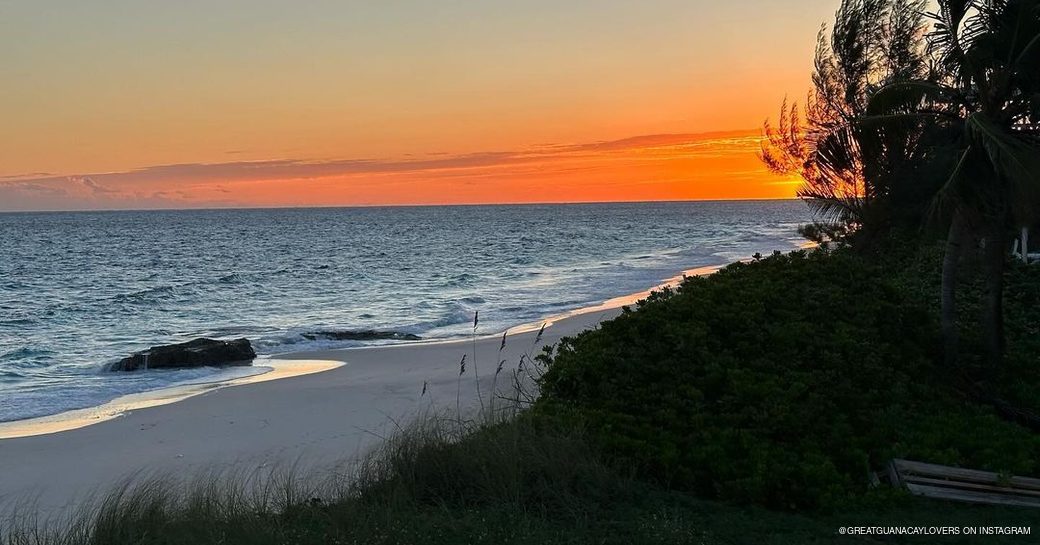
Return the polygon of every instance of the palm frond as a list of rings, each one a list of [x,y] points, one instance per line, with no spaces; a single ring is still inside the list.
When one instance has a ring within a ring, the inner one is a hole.
[[[798,191],[798,197],[806,201],[816,216],[825,220],[838,223],[855,223],[860,219],[862,208],[862,200],[855,197],[819,194],[806,189]]]
[[[956,196],[956,189],[969,158],[972,152],[972,148],[969,144],[962,153],[955,167],[945,182],[937,191],[932,200],[929,211],[929,216],[934,219],[941,216],[951,208],[951,203],[955,205],[958,202],[962,200]]]
[[[1036,143],[1022,138],[1007,130],[983,112],[977,112],[968,117],[966,125],[968,135],[972,142],[984,150],[991,166],[1000,179],[1009,186],[1006,189],[1017,216],[1028,221],[1034,221],[1040,214],[1040,147]]]
[[[869,116],[878,116],[895,112],[920,112],[922,108],[931,105],[957,101],[957,92],[953,89],[934,82],[921,80],[902,81],[889,84],[876,91],[870,98],[866,113]]]
[[[948,67],[957,67],[961,64],[964,54],[964,50],[962,45],[964,25],[970,11],[975,4],[974,0],[938,0],[939,8],[937,12],[931,12],[926,15],[934,22],[933,29],[928,36],[929,49],[938,56],[939,62]],[[963,74],[957,75],[963,79]]]

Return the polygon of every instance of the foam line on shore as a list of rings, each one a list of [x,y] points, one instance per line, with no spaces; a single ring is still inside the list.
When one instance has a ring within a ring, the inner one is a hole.
[[[599,304],[576,309],[556,315],[546,319],[517,326],[508,330],[510,334],[526,332],[539,329],[543,324],[549,327],[556,321],[576,316],[597,312],[604,312],[627,306],[631,306],[648,297],[654,292],[669,288],[677,288],[686,278],[700,276],[707,276],[735,263],[750,263],[754,258],[748,258],[726,263],[702,266],[684,270],[682,273],[670,278],[659,284],[646,290],[609,299]],[[799,244],[799,250],[811,250],[817,247],[817,243],[806,241]]]
[[[634,305],[650,296],[651,293],[668,288],[674,288],[681,284],[685,278],[697,276],[705,276],[716,272],[730,264],[721,264],[702,266],[684,270],[683,272],[664,281],[648,289],[638,292],[612,298],[595,305],[575,309],[540,320],[512,327],[507,330],[509,335],[539,330],[542,326],[551,327],[555,322],[572,317],[599,312],[611,311],[622,307]]]
[[[169,404],[226,387],[258,383],[327,371],[345,365],[345,362],[330,360],[296,360],[264,359],[259,367],[270,369],[265,372],[233,379],[185,384],[122,396],[99,406],[84,408],[41,417],[0,423],[0,439],[36,436],[72,430],[114,419],[135,410]]]

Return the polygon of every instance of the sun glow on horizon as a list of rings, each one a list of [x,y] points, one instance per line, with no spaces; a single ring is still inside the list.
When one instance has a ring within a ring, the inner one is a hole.
[[[0,197],[6,209],[90,209],[459,204],[701,200],[794,198],[794,182],[775,177],[760,164],[757,155],[761,138],[750,130],[699,135],[658,135],[586,144],[541,146],[520,151],[408,157],[398,160],[353,159],[321,161],[283,160],[167,165],[117,172],[70,176],[32,176],[0,180]]]
[[[0,90],[0,114],[8,130],[0,131],[0,210],[287,206],[786,198],[794,196],[794,182],[770,176],[757,162],[759,127],[785,95],[798,96],[806,90],[816,30],[835,10],[835,0],[798,0],[798,6],[764,0],[725,4],[700,0],[490,3],[477,0],[376,2],[229,0],[225,2],[64,2],[49,7],[27,0],[15,0],[0,7],[0,46],[5,52]]]

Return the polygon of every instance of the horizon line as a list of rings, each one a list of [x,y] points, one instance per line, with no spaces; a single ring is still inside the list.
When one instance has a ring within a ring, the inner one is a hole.
[[[802,201],[802,197],[762,197],[760,198],[726,198],[690,199],[630,200],[554,201],[490,202],[367,204],[320,205],[308,206],[214,206],[171,208],[94,208],[70,209],[0,210],[0,214],[48,214],[71,213],[125,212],[179,212],[202,211],[241,211],[264,210],[357,209],[390,208],[431,208],[497,206],[528,206],[551,205],[556,206],[606,204],[645,204],[739,202],[784,201]]]

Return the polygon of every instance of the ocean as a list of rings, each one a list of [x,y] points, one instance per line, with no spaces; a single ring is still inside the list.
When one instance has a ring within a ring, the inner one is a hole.
[[[99,405],[123,395],[192,382],[217,380],[264,371],[260,360],[255,368],[172,370],[114,373],[103,371],[107,363],[153,345],[185,341],[196,337],[249,338],[260,355],[364,344],[360,341],[336,341],[321,333],[375,329],[432,338],[449,338],[471,333],[474,312],[480,312],[480,332],[491,333],[646,289],[691,268],[721,264],[776,250],[794,250],[802,241],[795,229],[810,219],[806,206],[797,200],[599,204],[31,213],[0,213],[0,421],[17,420]]]

